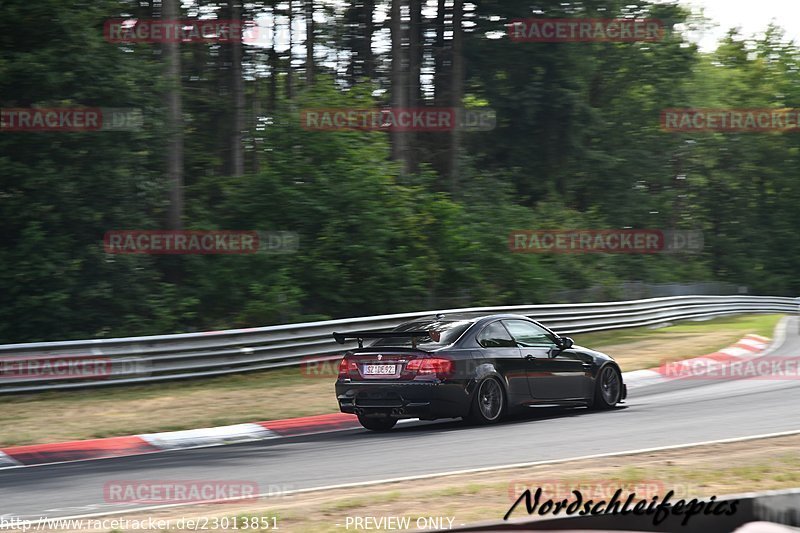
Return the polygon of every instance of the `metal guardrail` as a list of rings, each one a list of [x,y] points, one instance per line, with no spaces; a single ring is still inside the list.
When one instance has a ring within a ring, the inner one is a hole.
[[[798,311],[795,298],[751,296],[679,296],[620,302],[489,307],[442,310],[208,332],[139,337],[0,345],[0,393],[35,392],[86,387],[149,383],[165,380],[207,377],[300,365],[306,363],[337,359],[348,349],[357,345],[354,341],[338,346],[331,336],[333,331],[345,332],[391,328],[403,322],[441,312],[446,314],[465,313],[477,314],[514,313],[532,317],[560,334],[569,334],[661,324],[678,320],[701,319],[744,313],[785,313]],[[19,371],[66,358],[72,361],[72,372],[58,379],[43,379],[42,373]],[[86,357],[85,365],[97,365],[99,360],[106,361],[106,372],[73,372],[81,366],[81,357]]]

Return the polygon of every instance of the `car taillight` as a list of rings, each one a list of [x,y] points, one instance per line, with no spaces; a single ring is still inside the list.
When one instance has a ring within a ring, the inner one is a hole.
[[[453,368],[453,363],[451,360],[443,358],[424,358],[422,359],[414,359],[409,361],[406,367],[406,372],[414,372],[418,375],[435,375],[440,378],[447,377],[452,374]]]
[[[338,374],[340,378],[347,377],[349,376],[351,372],[357,372],[357,365],[355,361],[350,360],[345,357],[341,360],[339,365]]]

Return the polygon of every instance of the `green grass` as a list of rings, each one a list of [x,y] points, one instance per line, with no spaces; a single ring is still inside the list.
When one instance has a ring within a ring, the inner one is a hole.
[[[0,403],[18,403],[22,402],[55,400],[66,403],[84,401],[89,398],[99,401],[119,401],[160,397],[166,393],[181,394],[207,390],[211,388],[221,391],[230,391],[246,389],[262,389],[267,383],[276,382],[285,385],[300,383],[307,383],[307,379],[303,377],[297,367],[208,378],[167,381],[143,385],[93,388],[70,391],[57,391],[29,394],[20,394],[0,396]]]
[[[785,315],[773,314],[765,315],[744,315],[700,321],[685,321],[667,327],[653,328],[646,327],[623,329],[577,334],[573,337],[576,343],[583,346],[598,346],[628,343],[659,335],[680,334],[699,334],[716,331],[722,329],[731,329],[740,330],[744,333],[758,334],[767,337],[772,337],[776,324]]]
[[[391,491],[389,492],[380,493],[366,497],[361,497],[349,498],[330,503],[322,506],[321,511],[327,513],[336,513],[375,504],[399,502],[403,499],[403,494],[398,491]]]

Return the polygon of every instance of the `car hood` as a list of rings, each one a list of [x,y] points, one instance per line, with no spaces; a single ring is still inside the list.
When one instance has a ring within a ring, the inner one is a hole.
[[[613,357],[606,354],[583,346],[577,345],[573,345],[572,349],[580,353],[590,356],[596,360],[607,361],[614,361]]]

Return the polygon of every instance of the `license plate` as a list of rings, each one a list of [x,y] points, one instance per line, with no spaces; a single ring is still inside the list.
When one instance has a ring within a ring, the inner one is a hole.
[[[396,372],[396,364],[369,364],[364,366],[364,375],[394,375]]]

